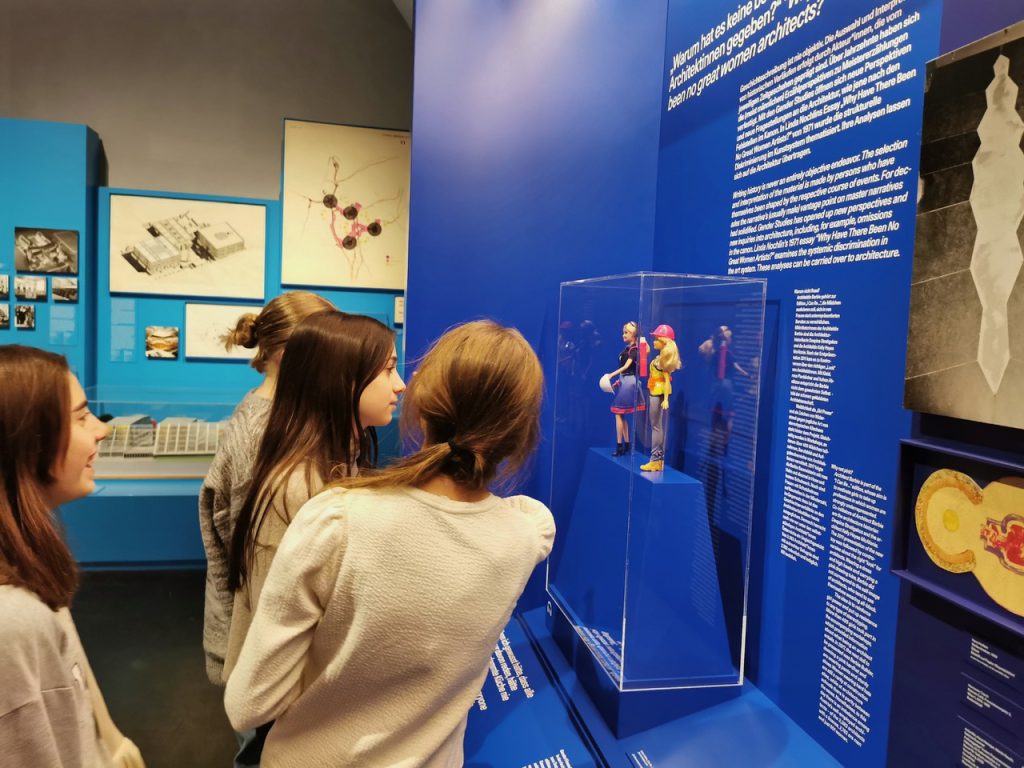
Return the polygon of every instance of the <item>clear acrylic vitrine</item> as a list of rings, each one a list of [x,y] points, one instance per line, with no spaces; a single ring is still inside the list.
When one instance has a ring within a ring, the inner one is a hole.
[[[95,465],[97,479],[155,478],[204,478],[223,434],[226,424],[238,402],[244,397],[245,391],[220,391],[212,389],[142,388],[119,386],[96,386],[87,388],[86,394],[91,410],[109,425],[109,434],[100,444]]]
[[[547,567],[547,589],[552,608],[562,614],[619,691],[742,685],[749,556],[765,298],[764,280],[652,273],[636,273],[562,283],[560,300],[550,500],[559,531]]]

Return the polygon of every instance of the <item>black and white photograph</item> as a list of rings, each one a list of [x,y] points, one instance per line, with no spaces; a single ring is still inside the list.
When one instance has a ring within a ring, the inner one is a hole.
[[[0,300],[5,300],[9,299],[9,276],[5,274],[0,274]]]
[[[150,359],[177,359],[179,350],[179,328],[167,326],[145,326],[145,356]]]
[[[47,298],[47,281],[46,277],[40,276],[16,276],[14,289],[16,299],[24,301],[45,301]]]
[[[192,303],[185,303],[185,358],[194,358],[237,360],[250,360],[255,356],[256,350],[235,346],[228,352],[221,337],[235,327],[240,317],[248,313],[258,313],[261,308],[252,306]]]
[[[10,325],[10,309],[8,304],[0,304],[0,329],[8,329]]]
[[[266,226],[266,208],[264,204],[128,195],[111,195],[109,230],[109,290],[114,293],[263,299]]]
[[[15,227],[15,266],[17,271],[74,274],[78,274],[79,232],[72,230]]]
[[[36,307],[32,305],[16,305],[14,307],[16,328],[23,330],[34,330],[36,325]]]
[[[928,64],[923,115],[921,163],[911,297],[904,404],[911,410],[1024,429],[1024,153],[1020,143],[1024,128],[1024,100],[1021,93],[1024,69],[1024,22],[988,41],[979,41]]]
[[[78,302],[78,278],[68,278],[54,277],[52,280],[52,287],[53,297],[55,302]]]

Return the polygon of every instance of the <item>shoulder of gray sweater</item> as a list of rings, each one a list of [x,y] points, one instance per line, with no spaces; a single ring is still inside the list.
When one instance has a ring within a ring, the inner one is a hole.
[[[0,648],[4,649],[4,657],[9,660],[20,650],[38,646],[41,640],[55,640],[59,634],[57,614],[36,595],[27,589],[10,585],[0,585],[0,616],[4,617],[0,625]],[[5,676],[0,674],[0,680]]]

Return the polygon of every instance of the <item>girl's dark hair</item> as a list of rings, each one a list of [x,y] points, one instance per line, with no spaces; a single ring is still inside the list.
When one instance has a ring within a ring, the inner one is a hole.
[[[33,592],[52,609],[68,606],[77,585],[77,569],[73,558],[57,527],[45,494],[47,487],[54,482],[52,470],[66,452],[70,433],[68,366],[64,357],[40,349],[18,345],[2,345],[0,349],[0,510],[0,583],[22,587]]]
[[[518,331],[490,321],[476,321],[452,328],[442,336],[424,356],[410,382],[404,398],[401,421],[403,434],[419,446],[417,451],[380,471],[340,480],[332,484],[348,488],[376,488],[419,485],[439,475],[447,475],[469,490],[483,490],[497,478],[511,478],[526,463],[540,437],[539,416],[543,387],[543,374],[537,355]]]
[[[233,530],[228,563],[228,586],[233,592],[243,586],[251,570],[258,536],[268,510],[277,494],[284,494],[291,474],[302,467],[307,488],[312,491],[315,476],[324,482],[349,475],[352,466],[369,467],[377,462],[377,440],[374,428],[364,429],[359,416],[359,400],[364,390],[385,367],[393,352],[395,333],[373,318],[330,310],[310,315],[296,327],[284,350],[269,419],[260,444],[252,475],[253,479]],[[289,517],[297,510],[286,510]]]

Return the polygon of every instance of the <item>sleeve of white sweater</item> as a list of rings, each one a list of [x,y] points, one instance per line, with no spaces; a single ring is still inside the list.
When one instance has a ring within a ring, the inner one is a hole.
[[[521,510],[531,521],[536,528],[538,535],[538,546],[536,562],[539,563],[549,556],[552,549],[556,530],[554,518],[548,507],[541,502],[527,496],[512,496],[507,500]]]
[[[238,661],[228,680],[225,696],[225,708],[229,719],[236,732],[252,729],[278,718],[300,694],[303,672],[313,635],[338,576],[345,547],[345,518],[335,504],[325,505],[326,497],[316,498],[304,505],[287,529],[264,584],[253,621],[246,636]]]

